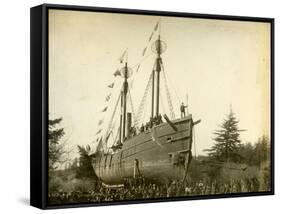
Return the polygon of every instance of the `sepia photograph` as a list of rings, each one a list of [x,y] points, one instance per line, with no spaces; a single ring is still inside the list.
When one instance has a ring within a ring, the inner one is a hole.
[[[273,191],[272,174],[272,84],[272,23],[268,21],[223,18],[170,15],[91,11],[63,9],[48,9],[48,146],[47,204],[51,206],[74,204],[96,204],[132,201],[160,201],[172,199],[206,198],[214,196],[241,196],[249,194],[269,193]]]

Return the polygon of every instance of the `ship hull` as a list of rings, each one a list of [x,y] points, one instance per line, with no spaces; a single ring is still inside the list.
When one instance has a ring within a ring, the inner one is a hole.
[[[187,169],[191,158],[192,136],[193,121],[191,115],[187,117],[172,121],[175,127],[174,128],[167,123],[162,123],[129,139],[124,142],[121,150],[113,154],[106,154],[102,153],[96,156],[93,160],[92,165],[98,177],[106,184],[122,184],[126,178],[130,178],[138,176],[142,176],[155,182],[162,183],[166,183],[172,180],[182,180],[186,175]]]

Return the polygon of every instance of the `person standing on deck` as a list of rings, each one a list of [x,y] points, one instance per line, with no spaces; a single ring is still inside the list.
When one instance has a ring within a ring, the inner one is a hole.
[[[187,105],[186,107],[182,101],[181,107],[180,105],[181,118],[185,117],[186,115],[185,108],[187,108]]]

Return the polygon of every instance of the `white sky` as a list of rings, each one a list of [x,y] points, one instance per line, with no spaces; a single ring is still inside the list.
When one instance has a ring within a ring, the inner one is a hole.
[[[213,143],[212,139],[214,131],[229,111],[231,105],[234,112],[240,121],[240,128],[248,130],[241,134],[241,140],[254,142],[264,134],[269,135],[270,123],[270,25],[266,23],[167,17],[161,17],[161,39],[167,43],[167,50],[162,56],[173,101],[175,113],[179,116],[179,105],[181,101],[186,101],[186,96],[188,92],[189,112],[193,114],[194,120],[202,119],[202,123],[196,126],[196,140],[197,154],[203,154],[202,150],[210,147]],[[98,121],[104,116],[100,111],[106,106],[105,99],[110,90],[107,86],[115,80],[114,94],[119,92],[121,78],[113,78],[113,74],[120,65],[118,59],[127,47],[129,54],[129,66],[133,68],[142,58],[142,51],[148,44],[148,39],[159,17],[154,16],[132,15],[56,10],[50,10],[49,15],[49,106],[50,118],[63,117],[62,125],[65,129],[69,147],[74,149],[77,144],[82,145],[91,144],[98,129]],[[135,73],[131,79],[134,79],[132,93],[135,109],[137,109],[152,68],[154,58],[153,54],[142,63],[139,73]],[[113,96],[109,108],[114,105],[117,96]],[[152,53],[149,45],[147,55]]]

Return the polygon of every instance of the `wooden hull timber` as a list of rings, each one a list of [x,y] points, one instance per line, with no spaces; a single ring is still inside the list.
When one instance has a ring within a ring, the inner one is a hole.
[[[192,139],[192,134],[193,124],[192,115],[187,115],[189,116],[179,119],[173,120],[172,123],[176,126],[177,131],[167,123],[162,123],[154,127],[124,141],[122,149],[112,154],[99,153],[92,161],[92,165],[97,175],[103,183],[111,185],[122,184],[126,178],[132,178],[138,176],[142,176],[157,183],[166,183],[172,180],[183,180],[186,175],[191,159]]]

